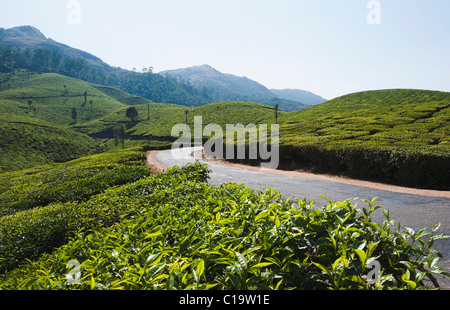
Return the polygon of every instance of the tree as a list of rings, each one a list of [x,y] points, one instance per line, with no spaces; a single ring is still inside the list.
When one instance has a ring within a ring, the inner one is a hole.
[[[72,110],[72,119],[75,124],[77,121],[77,111],[76,107],[73,107]]]
[[[27,66],[31,64],[32,58],[32,54],[30,48],[26,48],[23,53],[24,64]]]
[[[186,122],[186,126],[188,123],[188,115],[189,111],[187,110],[185,110]]]
[[[136,120],[138,117],[138,112],[135,107],[131,107],[126,110],[126,117],[130,118],[132,121],[136,121]]]
[[[33,103],[31,99],[29,99],[28,102],[29,110],[32,111],[34,107],[32,105]]]
[[[279,105],[277,104],[274,106],[275,110],[275,115],[276,123],[278,123],[278,113]]]
[[[120,126],[115,128],[114,129],[114,141],[116,146],[119,146],[119,144],[122,144],[122,149],[124,149],[125,132],[125,129],[123,125]]]
[[[56,71],[58,70],[61,62],[62,58],[61,54],[54,50],[51,55],[51,62],[53,70]]]

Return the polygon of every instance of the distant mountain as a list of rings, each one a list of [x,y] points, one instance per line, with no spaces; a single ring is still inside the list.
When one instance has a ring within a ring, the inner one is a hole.
[[[30,50],[41,49],[55,51],[63,57],[82,58],[86,60],[88,64],[95,66],[107,72],[112,72],[116,69],[107,64],[97,57],[88,53],[57,42],[45,36],[41,31],[34,27],[30,26],[21,26],[16,28],[6,29],[0,28],[0,42],[14,47],[18,47],[23,50],[30,49]]]
[[[285,89],[279,90],[275,89],[271,89],[272,93],[277,97],[289,100],[302,102],[303,103],[307,105],[313,106],[327,101],[328,100],[311,92],[303,90],[295,89]]]
[[[276,95],[266,87],[257,82],[246,77],[240,77],[235,75],[223,73],[208,65],[201,65],[187,68],[163,71],[158,74],[172,77],[181,82],[187,83],[194,87],[198,88],[201,92],[203,96],[208,98],[210,102],[227,101],[245,101],[256,102],[266,104],[273,106],[277,103],[281,110],[289,112],[303,109],[309,106],[301,102],[283,98]]]
[[[209,94],[225,92],[224,93],[232,92],[234,96],[238,97],[239,96],[243,97],[250,96],[273,97],[273,94],[264,86],[246,77],[240,77],[230,74],[226,74],[222,73],[208,65],[201,65],[188,68],[159,72],[162,76],[167,74],[183,81],[189,81],[192,86],[197,87],[203,87],[208,89]]]

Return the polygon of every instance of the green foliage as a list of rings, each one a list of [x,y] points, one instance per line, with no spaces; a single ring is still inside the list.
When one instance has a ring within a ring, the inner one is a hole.
[[[80,206],[71,214],[78,214],[76,222],[86,229],[77,233],[67,244],[7,274],[0,285],[1,289],[125,289],[129,290],[214,289],[246,290],[251,289],[429,289],[426,279],[434,279],[433,274],[449,275],[438,265],[439,253],[432,248],[434,241],[448,236],[436,234],[437,226],[431,233],[425,230],[415,231],[405,227],[394,230],[388,211],[383,211],[386,220],[380,224],[371,221],[371,214],[381,207],[374,205],[375,199],[367,203],[367,208],[358,209],[349,201],[331,202],[321,208],[314,207],[312,202],[300,201],[296,204],[281,197],[278,192],[268,189],[262,192],[256,191],[239,184],[228,183],[216,188],[204,183],[208,178],[207,167],[197,163],[183,168],[176,167],[164,173],[106,192],[101,196],[95,197],[84,207]],[[121,210],[115,221],[110,225],[101,225],[99,218],[117,208]],[[376,260],[380,265],[380,274],[375,284],[369,284],[370,264]],[[72,283],[67,276],[72,271],[74,260],[80,264],[79,283]]]
[[[438,189],[450,189],[450,94],[441,92],[410,90],[386,90],[351,94],[298,112],[290,113],[284,117],[280,135],[280,148],[282,165],[287,168],[306,169],[321,172],[340,174],[352,177],[363,178],[415,187]]]
[[[115,188],[108,189],[99,194],[91,196],[89,200],[78,202],[54,203],[47,206],[19,212],[9,216],[0,217],[0,271],[4,272],[21,265],[28,259],[34,259],[64,244],[80,230],[93,231],[106,227],[134,214],[143,205],[162,203],[167,199],[173,199],[184,194],[189,190],[193,190],[194,188],[179,187],[173,191],[172,185],[190,178],[193,182],[204,182],[207,176],[204,168],[197,168],[193,171],[176,169],[162,176],[152,176],[146,179]],[[201,184],[196,189],[201,190]],[[165,190],[169,195],[164,195]],[[147,175],[144,171],[143,176]]]
[[[97,142],[86,135],[69,130],[66,128],[49,124],[29,117],[10,116],[0,115],[0,150],[0,173],[10,171],[28,168],[49,163],[69,161],[87,155],[92,154],[97,146]]]
[[[33,105],[36,109],[36,118],[58,126],[67,126],[73,122],[72,112],[73,108],[77,109],[77,118],[78,122],[84,122],[103,117],[117,110],[125,107],[125,105],[108,96],[89,84],[83,81],[57,74],[50,73],[46,74],[32,74],[21,71],[18,71],[6,74],[0,74],[0,80],[3,79],[4,83],[0,88],[0,112],[23,116],[35,116],[28,109],[28,101],[32,99]],[[93,102],[92,106],[87,104],[91,99]]]
[[[227,124],[242,124],[244,125],[265,123],[270,124],[275,122],[274,116],[274,111],[272,107],[260,104],[244,102],[221,102],[200,107],[188,108],[176,105],[157,103],[150,103],[150,119],[148,119],[148,109],[147,105],[141,105],[133,106],[137,111],[139,116],[134,123],[129,121],[126,116],[127,107],[112,113],[100,119],[72,126],[73,129],[94,136],[101,136],[107,138],[113,138],[113,128],[122,123],[126,128],[127,133],[131,140],[144,140],[173,142],[175,139],[171,137],[172,129],[176,124],[186,124],[186,116],[185,111],[188,110],[188,125],[194,134],[194,116],[202,116],[203,125],[214,124],[220,125],[225,132]],[[278,115],[284,115],[285,112],[278,111]]]
[[[93,195],[97,194],[110,187],[136,181],[142,177],[150,175],[150,170],[143,165],[147,158],[144,153],[137,150],[132,149],[124,151],[106,153],[85,157],[65,163],[43,166],[21,171],[0,174],[0,216],[13,214],[17,212],[38,207],[42,207],[54,202],[71,202],[87,200]]]
[[[131,107],[127,108],[126,112],[126,116],[132,120],[133,121],[135,121],[137,118],[139,114],[135,107]]]

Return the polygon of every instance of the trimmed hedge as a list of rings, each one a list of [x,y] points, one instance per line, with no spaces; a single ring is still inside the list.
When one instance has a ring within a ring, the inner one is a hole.
[[[434,275],[450,276],[438,265],[439,253],[432,248],[434,241],[448,236],[435,234],[438,225],[429,233],[424,229],[417,231],[404,227],[395,231],[388,212],[383,210],[386,219],[381,225],[372,221],[371,214],[381,207],[374,205],[375,200],[365,201],[368,206],[359,210],[349,201],[331,202],[319,209],[304,200],[296,204],[282,198],[278,192],[268,189],[263,192],[255,191],[240,184],[229,183],[216,188],[185,177],[187,171],[176,168],[156,177],[146,179],[121,191],[120,198],[141,197],[130,208],[137,212],[110,227],[79,232],[73,240],[53,252],[13,272],[0,283],[0,289],[63,290],[206,290],[210,289],[227,290],[354,289],[428,289],[438,285]],[[79,264],[79,272],[69,277],[75,261]],[[202,166],[188,166],[191,171],[199,169],[204,170]],[[102,208],[111,208],[111,203],[106,201]],[[378,264],[378,273],[371,269]],[[80,218],[87,216],[89,212],[81,214]]]
[[[379,147],[375,148],[353,147],[331,148],[327,149],[319,146],[311,145],[280,145],[281,169],[304,169],[319,173],[328,173],[348,176],[348,177],[378,181],[399,185],[418,188],[450,190],[450,154],[437,154],[418,151],[414,152],[406,149]]]
[[[196,165],[187,165],[185,169],[175,168],[169,172],[161,175],[154,175],[131,184],[109,189],[100,194],[93,196],[86,202],[54,203],[45,207],[36,208],[0,218],[0,273],[13,269],[21,265],[28,259],[35,259],[44,253],[50,252],[54,249],[66,243],[81,229],[88,231],[94,230],[109,226],[123,219],[132,215],[143,206],[160,203],[181,196],[194,190],[192,186],[188,188],[180,186],[175,190],[171,190],[173,185],[188,180],[200,183],[196,190],[202,190],[201,184],[208,178],[206,167],[200,167]]]

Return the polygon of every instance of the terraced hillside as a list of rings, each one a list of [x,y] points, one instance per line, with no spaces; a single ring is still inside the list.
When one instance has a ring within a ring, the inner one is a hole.
[[[421,90],[400,90],[391,90],[371,91],[347,95],[301,111],[292,113],[285,117],[281,132],[282,156],[287,167],[294,168],[306,168],[316,171],[323,171],[399,183],[412,186],[427,187],[450,188],[450,93]]]
[[[91,134],[95,134],[101,130],[105,130],[117,124],[124,124],[130,134],[144,136],[150,135],[164,137],[170,136],[172,127],[177,124],[185,124],[187,119],[187,123],[193,130],[194,120],[194,116],[202,116],[203,121],[203,125],[212,124],[218,124],[224,128],[228,124],[249,124],[270,123],[275,122],[275,113],[272,107],[260,104],[244,102],[221,102],[194,108],[187,108],[182,106],[169,104],[159,104],[153,103],[149,106],[145,105],[136,106],[139,116],[133,123],[127,116],[125,112],[127,108],[123,108],[112,113],[103,118],[90,122],[74,126],[74,129]],[[284,112],[279,112],[280,115],[284,115]]]
[[[92,154],[97,146],[97,142],[88,136],[77,132],[28,117],[15,117],[0,115],[0,129],[1,133],[0,138],[0,172],[10,171],[33,167],[39,165],[57,162],[64,162],[90,154]]]
[[[101,118],[115,110],[122,108],[124,104],[107,95],[89,84],[82,81],[57,74],[34,74],[24,71],[14,72],[15,73],[1,75],[0,99],[2,103],[0,106],[0,112],[26,116],[31,116],[38,119],[43,120],[55,125],[67,126],[74,123],[79,123],[89,120]],[[72,112],[75,108],[78,116],[74,118]]]
[[[113,96],[108,96],[115,90],[110,87],[108,92],[103,92],[92,85],[79,80],[56,74],[34,74],[24,70],[10,73],[0,74],[0,125],[2,132],[0,139],[0,171],[11,171],[56,162],[64,162],[99,151],[99,143],[87,135],[73,130],[70,126],[103,117],[126,106],[122,101],[137,102],[136,97],[116,90]]]

